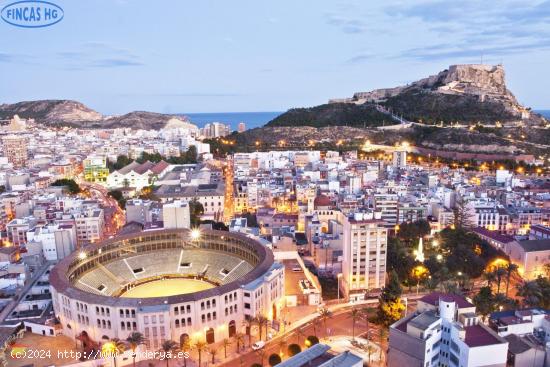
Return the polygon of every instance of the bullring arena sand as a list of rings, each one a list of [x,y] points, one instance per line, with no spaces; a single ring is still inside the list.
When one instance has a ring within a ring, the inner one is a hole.
[[[153,281],[139,285],[123,293],[120,297],[125,298],[141,298],[162,297],[169,296],[192,293],[213,288],[216,286],[214,285],[203,281],[191,279],[166,279],[162,280]]]

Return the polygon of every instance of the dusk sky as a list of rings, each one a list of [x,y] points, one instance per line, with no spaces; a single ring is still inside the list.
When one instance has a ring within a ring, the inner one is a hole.
[[[329,98],[351,96],[354,92],[401,85],[438,72],[452,64],[481,62],[505,64],[508,86],[520,102],[535,109],[550,109],[550,1],[383,1],[285,0],[272,1],[102,0],[49,0],[63,7],[66,17],[53,27],[34,29],[17,28],[0,20],[0,103],[39,99],[76,99],[105,114],[121,114],[135,109],[169,113],[186,112],[274,111],[325,103]],[[1,0],[0,7],[14,1]]]

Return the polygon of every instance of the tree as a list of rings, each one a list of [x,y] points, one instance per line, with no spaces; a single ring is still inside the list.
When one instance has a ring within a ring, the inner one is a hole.
[[[268,323],[269,321],[265,316],[261,315],[257,315],[255,319],[257,326],[258,324],[259,332],[259,337],[261,341],[262,339],[262,331],[265,326],[266,332],[267,335]]]
[[[541,308],[545,309],[550,308],[550,279],[540,277],[534,280],[524,282],[517,286],[517,295],[523,298],[523,305],[527,307],[532,307]]]
[[[384,288],[379,298],[378,313],[378,319],[385,325],[389,325],[398,320],[405,308],[401,301],[402,290],[396,271],[391,271],[388,284]]]
[[[240,353],[241,346],[244,344],[244,337],[245,337],[242,333],[238,332],[233,335],[236,345],[237,353]]]
[[[142,333],[138,332],[132,332],[127,338],[126,340],[129,345],[131,350],[132,350],[133,366],[135,367],[136,365],[135,359],[136,357],[136,351],[139,346],[144,344],[146,343],[146,339]]]
[[[506,273],[506,290],[505,294],[507,298],[508,297],[509,289],[511,278],[512,276],[516,275],[518,270],[518,266],[512,262],[508,262],[507,266],[505,267]]]
[[[211,356],[212,360],[211,358],[211,363],[214,364],[215,364],[215,358],[218,352],[218,348],[217,350],[214,346],[214,348],[210,348],[208,352]]]
[[[126,346],[124,342],[117,338],[112,338],[114,339],[110,339],[107,343],[103,344],[102,349],[102,354],[105,356],[111,356],[113,359],[113,363],[114,367],[118,366],[117,365],[116,357],[120,354],[124,352],[126,350]]]
[[[455,207],[453,208],[454,220],[454,225],[456,229],[468,228],[472,227],[471,216],[470,210],[469,210],[467,201],[461,196],[458,196],[455,203]]]
[[[164,353],[165,358],[167,367],[169,366],[169,362],[172,356],[177,353],[179,352],[179,347],[178,343],[172,340],[165,340],[161,345],[160,351]]]
[[[74,180],[70,179],[58,179],[51,184],[51,186],[66,186],[70,193],[73,194],[77,194],[81,192],[81,190],[79,186]]]
[[[252,329],[253,327],[256,323],[256,319],[251,317],[248,317],[243,320],[243,324],[245,327],[247,337],[248,335],[249,346],[252,345]]]
[[[180,346],[180,350],[185,353],[189,353],[192,348],[191,343],[189,337],[185,337],[182,341]],[[189,358],[184,358],[184,367],[187,367],[187,359]]]
[[[119,190],[113,190],[108,192],[108,195],[112,197],[117,201],[119,206],[121,209],[125,209],[126,201],[126,200],[123,195],[123,193]]]
[[[316,316],[311,322],[313,329],[315,337],[316,335],[317,337],[317,332],[319,327],[321,323],[321,320],[317,317]]]
[[[379,340],[380,350],[379,361],[382,361],[382,354],[383,348],[381,347],[385,341],[387,337],[387,332],[386,328],[382,327],[379,332]]]
[[[268,361],[269,365],[273,367],[274,366],[282,362],[282,360],[280,356],[278,354],[274,353],[269,356]]]
[[[550,263],[546,263],[543,267],[545,273],[547,278],[550,278]]]
[[[203,214],[204,214],[204,208],[202,204],[195,198],[189,202],[190,216],[190,223],[192,227],[198,227],[200,223],[200,219]]]
[[[230,339],[226,338],[225,337],[222,341],[222,343],[224,350],[224,358],[227,358],[227,347],[231,345],[232,344]]]
[[[348,318],[352,319],[352,340],[355,340],[355,330],[356,322],[362,318],[362,313],[358,308],[354,307],[353,307],[348,316]]]
[[[505,277],[506,273],[506,270],[502,267],[498,267],[495,271],[494,270],[497,282],[497,294],[501,293],[500,292],[500,288],[503,277]]]
[[[482,315],[484,321],[489,314],[495,310],[495,301],[490,287],[486,286],[481,288],[477,294],[473,298],[473,302],[476,307],[477,312]]]
[[[202,352],[206,351],[207,345],[204,341],[198,340],[194,345],[194,349],[197,351],[198,355],[198,365],[201,366],[202,364]]]
[[[301,347],[297,344],[290,344],[287,349],[287,352],[290,357],[291,357],[301,352]]]
[[[327,333],[327,321],[332,318],[332,312],[326,308],[321,308],[318,312],[321,320],[322,320],[325,331],[325,336]]]

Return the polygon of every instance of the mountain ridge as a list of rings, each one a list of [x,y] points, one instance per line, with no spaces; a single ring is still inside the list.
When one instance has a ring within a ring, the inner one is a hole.
[[[0,120],[8,120],[17,114],[20,118],[27,119],[32,119],[41,124],[52,127],[61,127],[66,126],[80,128],[130,128],[155,130],[163,128],[167,125],[169,121],[178,120],[185,124],[190,122],[182,116],[144,111],[133,111],[122,115],[112,116],[105,116],[80,102],[75,100],[53,99],[43,100],[23,101],[11,104],[0,104]]]
[[[504,67],[500,65],[468,64],[466,65],[453,65],[438,73],[406,85],[389,88],[376,89],[368,92],[355,92],[351,98],[332,99],[326,104],[318,106],[292,109],[269,122],[266,126],[363,126],[376,127],[385,124],[385,120],[373,112],[382,108],[413,122],[431,124],[474,123],[493,124],[500,123],[517,124],[522,123],[538,125],[546,123],[546,118],[521,105],[506,85]]]

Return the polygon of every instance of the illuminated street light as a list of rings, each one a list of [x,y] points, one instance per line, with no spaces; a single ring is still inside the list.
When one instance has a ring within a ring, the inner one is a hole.
[[[432,242],[432,246],[434,247],[438,247],[439,245],[438,241],[437,240],[433,240]]]
[[[201,231],[197,228],[193,229],[192,229],[191,233],[191,237],[194,241],[195,240],[199,239],[201,235]]]
[[[83,260],[87,258],[87,254],[83,251],[78,254],[78,258],[81,260]]]

